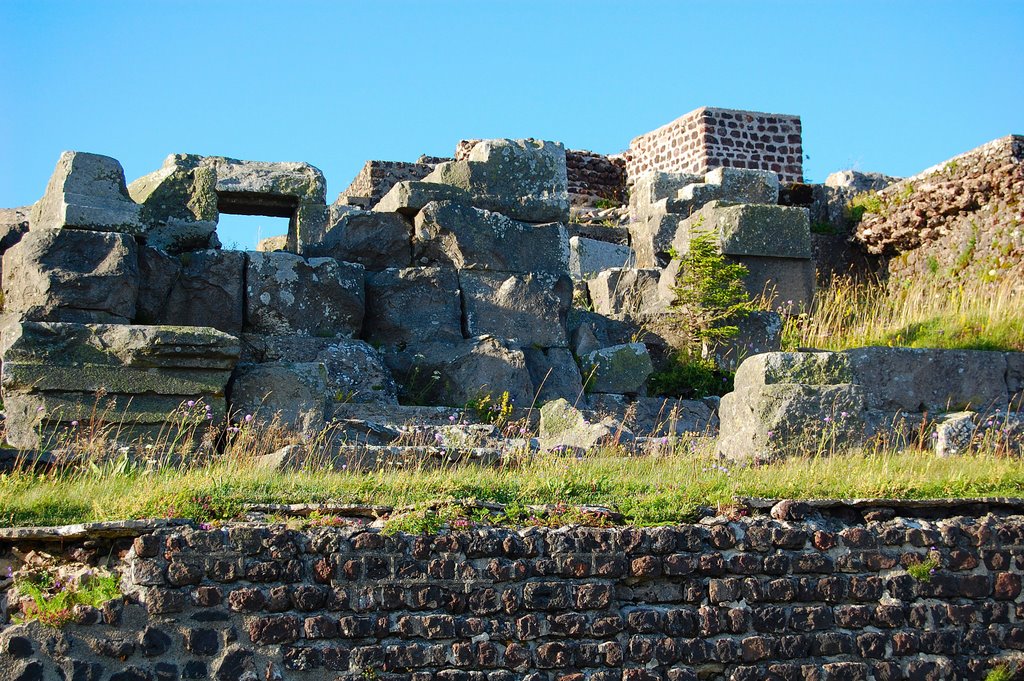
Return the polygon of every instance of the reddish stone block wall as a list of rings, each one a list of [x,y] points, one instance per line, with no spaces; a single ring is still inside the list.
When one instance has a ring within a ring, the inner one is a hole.
[[[702,174],[715,167],[729,167],[776,171],[782,183],[803,182],[801,124],[799,116],[702,107],[658,129],[635,138],[625,155],[628,177],[635,177],[645,172],[660,171]]]
[[[128,600],[100,611],[86,607],[58,634],[37,623],[0,629],[0,678],[194,679],[326,679],[400,681],[690,681],[983,679],[992,666],[1024,651],[1024,516],[990,515],[890,518],[893,511],[848,509],[845,514],[788,522],[766,518],[708,519],[701,524],[651,528],[469,529],[437,535],[385,535],[357,528],[286,529],[282,526],[237,525],[215,530],[161,530],[137,539],[122,566]],[[935,560],[934,573],[915,578],[905,568],[922,561]]]

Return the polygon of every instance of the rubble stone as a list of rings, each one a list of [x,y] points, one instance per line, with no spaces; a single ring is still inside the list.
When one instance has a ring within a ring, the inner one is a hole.
[[[412,225],[402,214],[391,212],[349,211],[336,216],[332,209],[332,216],[327,226],[325,236],[320,243],[309,246],[303,253],[308,256],[324,256],[343,261],[362,264],[369,272],[394,267],[408,267],[411,263]]]
[[[589,392],[600,393],[635,394],[641,392],[647,379],[653,371],[653,366],[647,350],[643,343],[629,343],[599,349],[581,357],[581,370],[586,388]]]

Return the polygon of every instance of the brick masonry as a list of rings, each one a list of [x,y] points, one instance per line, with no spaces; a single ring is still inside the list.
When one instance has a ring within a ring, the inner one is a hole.
[[[729,167],[774,171],[783,183],[803,182],[801,121],[798,116],[703,107],[683,116],[662,127],[633,139],[625,155],[627,175],[632,178],[649,171],[660,171],[702,174],[715,167]]]
[[[123,561],[127,604],[79,611],[79,622],[56,632],[38,624],[10,625],[0,632],[0,669],[11,678],[53,678],[98,679],[410,679],[414,681],[575,681],[798,680],[982,679],[995,663],[1024,651],[1024,516],[987,515],[904,519],[878,512],[842,514],[789,523],[766,518],[710,519],[701,524],[650,528],[477,529],[426,536],[386,536],[372,530],[341,528],[286,529],[280,526],[236,525],[210,531],[165,529],[138,538]],[[904,568],[932,557],[939,563],[929,581],[916,580]]]

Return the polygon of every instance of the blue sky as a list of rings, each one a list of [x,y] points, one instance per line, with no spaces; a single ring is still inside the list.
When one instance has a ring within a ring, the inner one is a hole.
[[[600,2],[425,2],[104,1],[0,0],[0,93],[0,206],[25,205],[40,197],[61,150],[72,149],[101,153],[120,159],[129,181],[159,167],[167,153],[186,152],[260,160],[302,160],[318,166],[328,178],[328,201],[344,189],[366,159],[413,160],[422,153],[447,156],[461,137],[539,137],[605,153],[622,151],[633,138],[702,105],[799,114],[803,122],[806,177],[819,183],[832,171],[852,167],[906,176],[998,136],[1024,131],[1024,2]],[[220,230],[224,242],[250,248],[256,240],[251,223]]]

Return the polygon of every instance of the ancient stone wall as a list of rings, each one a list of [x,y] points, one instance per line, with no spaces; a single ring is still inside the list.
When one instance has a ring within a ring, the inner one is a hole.
[[[37,624],[9,625],[0,634],[0,672],[8,679],[324,679],[552,681],[565,678],[604,681],[819,679],[983,679],[988,671],[1024,651],[1024,517],[1017,515],[962,515],[934,510],[903,519],[890,508],[843,509],[824,517],[800,502],[783,502],[769,518],[709,519],[701,524],[651,528],[468,529],[435,535],[384,535],[374,530],[331,527],[290,530],[282,526],[234,525],[212,529],[164,529],[137,538],[122,564],[126,603],[77,610],[78,622],[56,631]]]
[[[622,203],[626,202],[626,176],[624,160],[588,151],[566,150],[566,162],[570,196],[583,198],[585,197],[606,199]]]
[[[888,269],[891,276],[901,279],[911,277],[941,277],[953,282],[969,277],[990,280],[1008,278],[1024,284],[1024,206],[1021,202],[1024,191],[1024,136],[1008,136],[993,141],[916,175],[889,186],[868,198],[873,199],[856,230],[856,239],[872,253],[888,256]]]
[[[631,182],[645,172],[656,171],[702,174],[716,167],[768,170],[777,173],[781,182],[801,182],[803,156],[800,118],[796,116],[702,107],[685,115],[662,127],[633,139],[625,156],[627,173]]]
[[[625,203],[627,197],[625,160],[618,156],[609,156],[585,150],[567,150],[565,154],[569,193],[574,203],[583,203],[599,198]],[[483,140],[475,139],[468,139],[457,142],[454,156],[456,160],[466,160],[471,150]]]
[[[411,162],[368,160],[347,188],[341,193],[340,198],[348,199],[348,203],[368,208],[376,204],[397,182],[421,180],[431,172],[438,163],[449,159],[430,158],[427,162]]]

